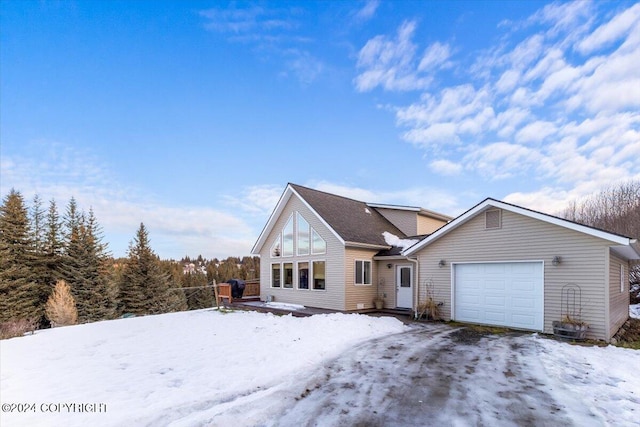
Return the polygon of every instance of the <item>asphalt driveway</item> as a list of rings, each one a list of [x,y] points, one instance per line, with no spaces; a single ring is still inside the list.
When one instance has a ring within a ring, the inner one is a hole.
[[[536,345],[526,334],[516,332],[498,335],[475,332],[467,328],[455,328],[441,324],[418,324],[408,332],[367,342],[344,354],[311,378],[292,406],[275,418],[272,425],[281,426],[563,426],[604,425],[580,401],[579,396],[558,402],[552,395],[553,386],[547,379],[547,374],[535,356],[539,350]]]

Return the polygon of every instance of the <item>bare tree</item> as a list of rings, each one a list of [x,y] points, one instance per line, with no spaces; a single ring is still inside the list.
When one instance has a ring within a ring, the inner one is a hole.
[[[573,201],[561,215],[567,219],[611,232],[640,240],[640,180],[634,180],[606,188],[600,192],[579,202]],[[640,301],[640,262],[634,262],[630,270],[631,298],[632,303]]]

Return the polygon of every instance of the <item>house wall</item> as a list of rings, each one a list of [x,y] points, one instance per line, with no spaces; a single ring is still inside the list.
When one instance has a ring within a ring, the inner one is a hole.
[[[382,260],[377,262],[378,266],[378,292],[384,296],[384,308],[393,308],[397,306],[396,297],[396,288],[395,279],[397,261],[386,261]],[[391,268],[387,268],[387,264],[392,264]],[[403,261],[404,264],[407,261]]]
[[[629,316],[629,306],[630,302],[629,287],[629,266],[628,262],[610,253],[609,262],[609,313],[610,322],[607,340],[613,336],[625,322]],[[622,278],[624,285],[621,292],[621,265],[623,270]]]
[[[485,230],[484,212],[424,248],[417,254],[420,264],[420,295],[426,295],[426,283],[432,281],[436,300],[444,302],[441,312],[445,319],[451,319],[452,262],[529,261],[544,261],[544,332],[553,333],[552,321],[561,319],[561,287],[568,283],[575,283],[580,286],[582,294],[582,319],[590,324],[588,338],[608,339],[609,332],[606,328],[605,301],[608,277],[605,278],[607,241],[545,222],[503,210],[501,228]],[[561,265],[554,266],[551,260],[557,255],[562,257]],[[443,258],[446,262],[445,267],[439,267],[437,262]]]
[[[417,215],[418,224],[417,227],[417,232],[413,235],[431,234],[436,230],[440,228],[448,222],[436,219],[427,216],[421,215]]]
[[[345,252],[345,275],[344,279],[345,287],[345,310],[356,310],[374,308],[374,299],[376,296],[376,285],[378,278],[378,267],[377,262],[373,261],[373,257],[377,251],[358,248],[347,248]],[[372,276],[371,285],[355,285],[355,260],[360,260],[371,261]]]
[[[345,276],[344,259],[345,250],[343,244],[297,196],[293,195],[287,202],[280,216],[276,221],[260,252],[261,261],[260,274],[260,297],[264,302],[269,294],[274,297],[275,301],[305,305],[311,307],[339,310],[345,310],[345,303],[344,280]],[[326,243],[326,255],[313,255],[297,256],[297,239],[294,238],[294,257],[271,257],[270,249],[277,236],[282,230],[291,215],[296,211],[300,212],[308,223],[319,233]],[[325,290],[305,290],[297,289],[297,261],[306,261],[325,260]],[[275,288],[271,288],[271,265],[275,262],[294,262],[294,289]]]
[[[377,211],[404,233],[408,236],[414,236],[418,234],[418,227],[417,212],[413,211],[380,208],[376,208]]]

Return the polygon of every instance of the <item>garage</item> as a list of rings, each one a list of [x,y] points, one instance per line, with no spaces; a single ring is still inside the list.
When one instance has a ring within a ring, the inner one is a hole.
[[[538,331],[543,331],[544,296],[543,285],[543,262],[492,262],[490,263],[467,263],[453,264],[454,274],[454,320],[465,322],[501,326]]]

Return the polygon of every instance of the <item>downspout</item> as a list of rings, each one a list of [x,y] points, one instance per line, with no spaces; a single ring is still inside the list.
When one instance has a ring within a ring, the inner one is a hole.
[[[412,301],[414,320],[417,320],[417,295],[419,284],[419,263],[417,259],[415,259],[407,257],[407,260],[415,264],[415,272],[416,286],[414,286],[413,296]]]

